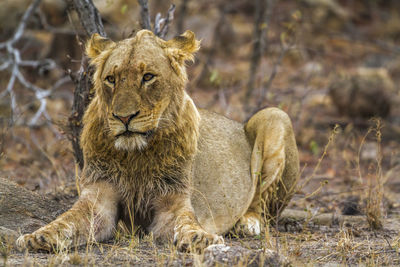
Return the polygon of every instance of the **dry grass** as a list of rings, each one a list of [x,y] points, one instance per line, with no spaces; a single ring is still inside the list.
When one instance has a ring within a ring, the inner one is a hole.
[[[383,183],[382,164],[381,141],[381,129],[382,127],[380,119],[375,119],[376,127],[372,130],[375,132],[376,140],[377,151],[376,166],[375,175],[371,175],[369,180],[369,186],[367,203],[366,212],[367,220],[371,228],[375,230],[383,229],[382,203],[384,193],[383,190]],[[375,177],[375,181],[370,181],[374,178],[371,177]]]
[[[365,197],[367,204],[366,203],[365,214],[368,222],[371,229],[378,230],[383,228],[383,223],[382,204],[384,193],[384,180],[382,170],[382,150],[381,146],[382,140],[382,135],[381,131],[383,126],[380,119],[375,118],[371,120],[374,124],[374,126],[369,128],[367,132],[362,139],[361,142],[358,154],[357,161],[359,177],[361,184],[367,184],[366,187],[367,188]],[[367,172],[365,175],[362,172],[360,165],[360,154],[366,139],[372,133],[374,133],[376,146],[376,154],[375,163],[371,163],[368,167]]]

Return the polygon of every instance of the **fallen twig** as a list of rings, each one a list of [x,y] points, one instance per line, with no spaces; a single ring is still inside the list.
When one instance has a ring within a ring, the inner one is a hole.
[[[357,215],[358,216],[342,215],[334,213],[329,213],[311,214],[310,212],[298,210],[290,209],[285,209],[280,216],[280,220],[281,224],[285,225],[286,224],[290,224],[290,222],[305,222],[312,223],[316,225],[323,225],[327,226],[338,225],[342,225],[345,223],[355,224],[359,224],[366,223],[365,216]]]

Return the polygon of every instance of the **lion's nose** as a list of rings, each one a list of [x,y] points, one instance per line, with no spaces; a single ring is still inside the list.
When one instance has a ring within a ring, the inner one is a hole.
[[[113,113],[112,115],[116,118],[120,120],[123,124],[128,125],[131,120],[137,116],[138,116],[140,111],[137,111],[136,113],[126,116],[120,116]]]

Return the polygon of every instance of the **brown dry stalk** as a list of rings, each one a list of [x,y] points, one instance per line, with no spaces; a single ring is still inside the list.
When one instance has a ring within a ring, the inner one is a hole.
[[[370,227],[375,230],[382,229],[383,225],[382,217],[382,211],[383,187],[384,181],[382,172],[382,168],[381,164],[382,160],[381,143],[381,133],[382,125],[380,119],[374,117],[371,121],[375,123],[375,127],[370,127],[367,132],[363,137],[360,144],[356,161],[360,184],[364,184],[360,161],[361,157],[361,152],[364,144],[368,136],[373,132],[375,132],[377,150],[375,174],[369,173],[365,175],[368,177],[367,184],[368,189],[366,195],[367,202],[366,209],[366,218],[368,222]]]
[[[315,176],[321,164],[321,163],[327,154],[329,148],[334,141],[335,138],[338,133],[339,124],[338,126],[337,123],[331,132],[328,141],[329,142],[325,145],[324,150],[321,156],[318,160],[317,164],[314,169],[311,175],[305,179],[305,180],[302,184],[298,186],[297,191],[301,191]],[[310,194],[315,196],[314,192]],[[306,196],[306,198],[309,197],[311,196]],[[321,189],[317,189],[318,191]]]
[[[268,29],[269,20],[270,20],[273,1],[269,0],[257,0],[256,2],[254,27],[253,34],[253,47],[251,59],[250,64],[249,75],[249,79],[247,85],[247,89],[245,99],[247,102],[250,98],[254,87],[256,75],[265,46],[265,36]]]
[[[383,181],[382,168],[381,137],[381,133],[382,125],[380,119],[372,119],[375,123],[375,128],[372,129],[375,133],[377,150],[375,175],[370,175],[370,178],[368,182],[369,184],[366,212],[367,220],[371,228],[375,230],[382,229],[383,227],[382,205],[383,195]],[[372,185],[374,184],[371,177],[375,176],[375,186]]]

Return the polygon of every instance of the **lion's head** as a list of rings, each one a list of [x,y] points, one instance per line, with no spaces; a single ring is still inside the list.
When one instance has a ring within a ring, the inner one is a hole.
[[[119,149],[128,150],[143,149],[147,144],[149,139],[160,130],[173,126],[174,119],[185,97],[184,89],[187,78],[184,64],[186,60],[193,60],[193,53],[199,49],[199,43],[191,31],[187,31],[183,34],[169,41],[165,41],[155,36],[151,31],[143,30],[137,33],[135,37],[116,42],[95,34],[88,40],[86,51],[96,69],[93,80],[98,100],[102,107],[109,129],[109,133],[115,140],[115,147]]]

